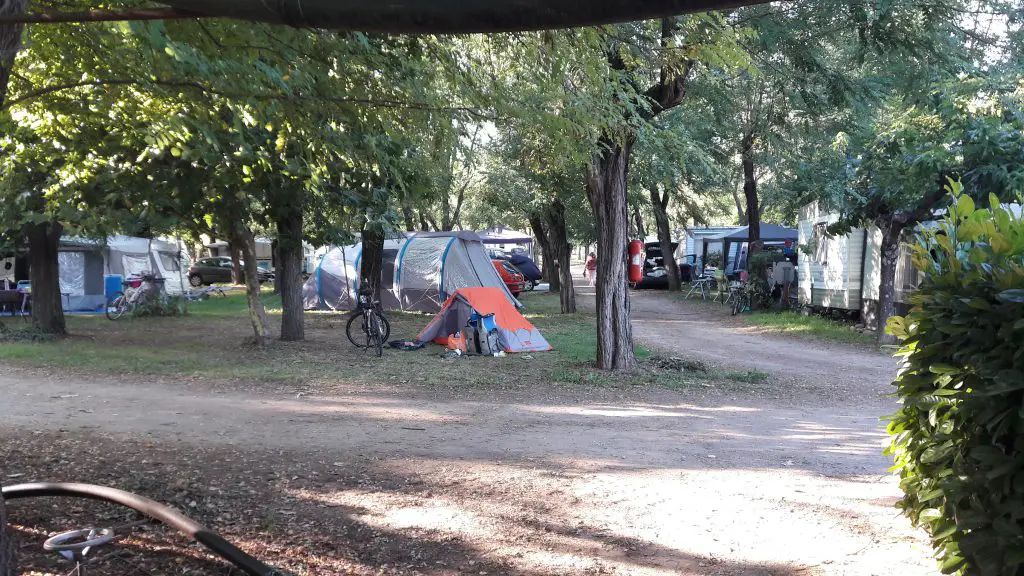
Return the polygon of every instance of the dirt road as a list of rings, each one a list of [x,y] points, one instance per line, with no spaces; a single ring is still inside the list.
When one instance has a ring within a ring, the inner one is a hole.
[[[275,487],[297,510],[338,518],[337,526],[359,525],[401,543],[402,554],[348,558],[343,571],[398,574],[685,574],[690,575],[935,574],[925,541],[892,508],[899,491],[881,451],[886,439],[878,418],[895,407],[885,395],[894,364],[883,355],[841,347],[817,348],[811,344],[744,332],[657,293],[641,293],[635,300],[636,335],[653,345],[713,361],[778,374],[766,385],[784,387],[791,375],[812,383],[821,394],[803,399],[803,387],[766,396],[742,391],[711,396],[695,391],[592,389],[579,393],[538,393],[529,397],[490,390],[453,393],[403,388],[347,388],[325,395],[223,393],[206,385],[176,381],[127,385],[9,370],[0,376],[0,436],[6,444],[25,432],[123,445],[125,451],[165,450],[187,455],[216,480],[218,467],[229,461],[265,462],[282,479]],[[317,480],[337,469],[361,471],[358,480],[340,485]],[[330,546],[344,549],[353,536],[337,527]],[[19,475],[16,458],[10,458],[3,473]],[[336,573],[342,568],[313,567],[307,574]],[[116,463],[116,453],[96,456]]]

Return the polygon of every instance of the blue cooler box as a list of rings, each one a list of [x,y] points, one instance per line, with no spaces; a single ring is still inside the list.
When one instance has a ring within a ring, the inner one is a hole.
[[[109,274],[104,276],[104,294],[107,301],[109,301],[123,291],[123,283],[124,279],[122,275],[114,274]]]

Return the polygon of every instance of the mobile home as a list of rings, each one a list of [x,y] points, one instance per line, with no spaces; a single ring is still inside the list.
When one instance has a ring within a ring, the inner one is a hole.
[[[870,326],[875,324],[881,280],[880,267],[881,232],[877,227],[853,228],[846,235],[829,237],[827,233],[828,226],[839,221],[838,213],[827,211],[815,202],[801,208],[798,225],[800,252],[798,260],[800,299],[802,303],[815,307],[855,311],[859,312],[863,321]],[[904,313],[908,308],[910,296],[920,281],[919,272],[912,266],[910,245],[905,242],[901,244],[896,272],[894,297],[898,313]]]

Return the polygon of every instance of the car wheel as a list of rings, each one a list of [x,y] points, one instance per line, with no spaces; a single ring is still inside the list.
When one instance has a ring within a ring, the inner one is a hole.
[[[197,274],[189,275],[189,284],[193,287],[199,287],[203,284],[201,276]]]

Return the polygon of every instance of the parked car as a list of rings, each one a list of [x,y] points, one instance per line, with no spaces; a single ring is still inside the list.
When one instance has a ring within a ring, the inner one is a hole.
[[[635,289],[652,288],[658,288],[662,289],[667,288],[668,284],[667,270],[661,251],[661,246],[660,242],[647,242],[644,246],[643,276],[641,281],[636,283],[630,283],[630,286]],[[679,273],[681,281],[685,276],[685,274],[690,272],[690,268],[685,268],[680,267]],[[677,248],[678,243],[672,241],[671,246],[673,251]]]
[[[198,260],[189,268],[188,275],[190,285],[196,287],[218,283],[231,283],[232,262],[230,257],[211,257]],[[262,269],[258,269],[258,279],[261,284],[274,279],[274,274]],[[244,266],[242,272],[244,278]]]
[[[520,294],[526,287],[526,282],[522,273],[506,260],[497,259],[493,259],[492,262],[496,270],[513,296],[518,298]]]

